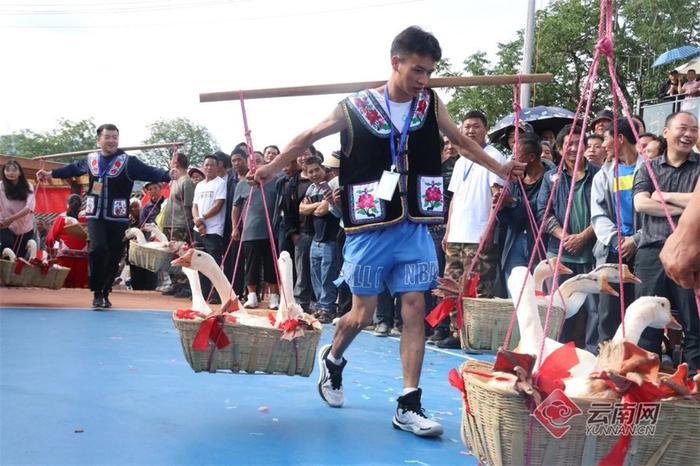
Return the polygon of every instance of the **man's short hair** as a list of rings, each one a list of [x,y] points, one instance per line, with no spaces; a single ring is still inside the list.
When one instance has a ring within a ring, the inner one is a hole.
[[[270,145],[266,146],[263,150],[263,154],[264,153],[268,150],[266,149],[272,148],[276,150],[279,155],[280,151],[280,150],[278,146],[273,144],[274,145]]]
[[[214,153],[214,155],[217,159],[218,162],[223,165],[224,168],[227,169],[231,168],[231,163],[230,158],[227,154],[222,151],[219,150]]]
[[[441,59],[442,53],[438,40],[432,34],[425,31],[417,26],[410,26],[398,34],[394,39],[391,46],[391,56],[405,56],[413,54],[421,56],[430,56],[436,62]]]
[[[650,132],[646,132],[639,135],[639,137],[640,139],[644,137],[648,137],[654,140],[658,141],[659,139],[659,137],[657,135]]]
[[[467,111],[462,119],[462,123],[463,122],[468,119],[477,119],[481,120],[484,126],[488,127],[487,119],[485,114],[483,111],[479,110],[471,110]]]
[[[588,134],[586,143],[592,139],[596,139],[602,142],[604,141],[604,137],[597,133],[590,133],[592,134]]]
[[[214,154],[208,154],[204,156],[203,160],[203,164],[208,159],[212,159],[218,164],[219,162],[219,158]]]
[[[666,117],[665,123],[664,127],[668,128],[675,118],[680,115],[683,114],[687,115],[691,117],[697,122],[697,118],[693,113],[686,111],[679,111],[671,114]]]
[[[563,150],[564,139],[570,132],[573,126],[572,124],[567,124],[558,133],[556,138],[556,142],[558,147]],[[587,138],[585,134],[583,134],[581,126],[576,125],[574,128],[573,135],[579,134],[583,140],[584,146],[587,142]]]
[[[635,140],[634,133],[633,129],[629,122],[626,118],[618,118],[617,123],[618,134],[622,135],[627,141],[629,143],[633,145],[635,144]],[[613,122],[611,122],[606,126],[605,131],[608,132],[612,137],[614,134],[614,129]]]
[[[238,155],[242,157],[245,160],[247,160],[247,154],[245,150],[239,147],[240,148],[235,148],[231,153],[230,157],[232,158],[234,155]]]
[[[304,166],[307,167],[314,164],[319,164],[317,165],[322,166],[323,162],[321,158],[316,155],[314,155],[307,157],[304,161]]]
[[[527,154],[534,154],[538,158],[541,156],[542,150],[540,139],[536,134],[532,133],[525,133],[519,137],[519,145],[521,149]]]
[[[115,131],[119,132],[119,130],[116,125],[109,123],[105,124],[103,124],[98,127],[96,131],[97,136],[99,137],[102,133],[104,130]]]
[[[181,152],[177,152],[175,159],[177,168],[183,169],[187,169],[189,165],[189,160],[186,154],[185,154]]]
[[[686,71],[686,75],[687,74],[691,72],[696,73],[696,70],[694,69],[689,69]]]

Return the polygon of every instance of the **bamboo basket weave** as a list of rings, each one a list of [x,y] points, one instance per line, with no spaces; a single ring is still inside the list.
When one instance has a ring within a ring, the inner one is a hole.
[[[567,424],[572,428],[560,439],[556,439],[536,420],[529,421],[530,414],[524,398],[519,394],[488,385],[489,379],[466,371],[491,373],[493,364],[479,361],[467,361],[461,366],[470,412],[462,411],[462,439],[481,464],[494,466],[527,464],[528,432],[530,428],[530,465],[595,465],[609,453],[617,440],[613,435],[604,436],[586,435],[586,424],[591,403],[611,401],[598,398],[572,398],[584,414],[571,418]],[[697,427],[700,423],[700,399],[691,400],[675,398],[658,402],[660,407],[654,435],[633,436],[624,462],[624,466],[661,465],[672,466],[698,464]]]
[[[14,262],[8,260],[0,259],[0,284],[7,286],[11,285],[10,284],[10,278],[13,272]]]
[[[507,299],[463,298],[463,326],[459,330],[462,349],[469,350],[482,350],[497,351],[503,344],[514,309],[513,300]],[[560,307],[553,306],[547,336],[557,340],[564,321],[565,313]],[[508,349],[513,349],[517,344],[520,338],[516,320],[508,345]],[[538,308],[541,320],[545,321],[547,309],[547,304],[539,304]]]
[[[19,274],[15,273],[15,262],[6,260],[0,260],[0,283],[7,286],[30,287],[38,287],[54,289],[61,289],[71,269],[61,266],[51,266],[45,274],[41,271],[40,267],[25,264]]]
[[[179,333],[184,354],[189,364],[195,372],[224,370],[236,373],[243,371],[247,373],[262,372],[268,374],[298,375],[308,377],[313,370],[316,350],[321,336],[321,326],[316,320],[312,330],[304,330],[304,335],[291,341],[281,339],[283,333],[282,329],[256,327],[226,322],[223,328],[231,343],[222,349],[216,349],[211,343],[205,351],[193,350],[192,345],[202,321],[179,319],[173,314],[173,322]],[[263,310],[247,310],[248,313],[265,317],[269,311]],[[211,357],[211,367],[208,365]]]
[[[171,261],[175,258],[175,254],[170,252],[141,246],[138,242],[131,240],[129,247],[129,252],[128,256],[130,265],[131,264],[153,272],[157,272],[168,267]]]

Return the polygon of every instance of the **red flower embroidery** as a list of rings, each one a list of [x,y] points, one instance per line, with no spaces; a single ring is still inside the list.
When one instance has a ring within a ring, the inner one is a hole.
[[[426,190],[425,197],[426,201],[431,201],[429,202],[437,201],[441,201],[442,199],[442,193],[440,188],[433,183],[433,185]]]
[[[119,168],[120,167],[122,163],[120,161],[116,161],[114,164],[115,168]]]
[[[426,110],[427,104],[426,99],[421,99],[418,104],[417,106],[416,113],[420,114],[424,112]]]
[[[358,201],[358,207],[362,209],[370,209],[375,207],[375,202],[373,194],[365,193],[359,196]]]
[[[367,119],[373,127],[377,125],[378,120],[382,119],[381,118],[380,114],[378,113],[376,109],[367,109],[365,115]]]

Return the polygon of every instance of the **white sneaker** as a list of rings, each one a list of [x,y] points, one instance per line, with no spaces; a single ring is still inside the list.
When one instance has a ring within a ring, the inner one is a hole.
[[[318,361],[320,374],[318,384],[318,390],[321,397],[329,406],[339,408],[343,406],[344,400],[344,396],[342,384],[342,372],[347,362],[344,357],[340,365],[333,364],[327,358],[330,353],[332,345],[328,344],[319,349]]]
[[[259,303],[257,297],[256,293],[248,293],[247,298],[244,304],[243,305],[244,308],[257,308]]]
[[[395,428],[414,433],[415,435],[423,437],[435,437],[443,434],[443,428],[441,424],[436,421],[427,418],[421,405],[420,400],[422,391],[420,389],[398,398],[398,406],[394,417],[392,423]]]
[[[280,302],[280,298],[279,294],[275,294],[271,293],[269,296],[269,309],[273,310],[277,310],[279,308]]]

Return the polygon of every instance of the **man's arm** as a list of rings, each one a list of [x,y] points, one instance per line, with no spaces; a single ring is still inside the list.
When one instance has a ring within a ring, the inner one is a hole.
[[[443,102],[437,97],[438,111],[438,124],[441,131],[449,138],[451,142],[457,145],[466,152],[463,156],[472,161],[486,168],[505,180],[509,179],[512,170],[512,176],[522,177],[524,173],[525,163],[513,161],[508,162],[502,165],[491,157],[474,141],[470,138],[462,134],[450,116]]]
[[[617,246],[617,242],[616,238],[617,232],[617,228],[615,223],[612,219],[613,213],[608,211],[606,199],[607,190],[606,175],[605,171],[601,169],[593,178],[591,192],[591,225],[598,240],[603,244],[607,246],[612,244]]]
[[[321,204],[321,202],[309,202],[308,198],[304,198],[304,200],[300,203],[299,207],[299,211],[300,215],[312,216],[316,210]]]
[[[655,191],[651,196],[651,199],[660,203],[662,198],[664,199],[667,204],[673,205],[679,207],[684,208],[688,207],[688,203],[693,195],[693,193],[676,192],[662,192],[659,196],[659,193]]]
[[[225,199],[216,199],[213,204],[208,211],[202,214],[201,217],[205,220],[212,217],[216,215],[220,212],[223,207],[225,203]]]
[[[697,181],[691,201],[679,220],[677,228],[668,238],[660,254],[660,259],[670,278],[680,285],[687,288],[695,288],[696,293],[700,293],[700,243],[697,239],[697,235],[700,230],[700,181]]]
[[[665,212],[661,203],[652,199],[650,194],[646,192],[640,192],[635,194],[633,199],[634,207],[637,212],[656,217],[665,217]],[[682,215],[684,208],[673,205],[667,205],[670,214],[673,216]]]
[[[88,173],[87,159],[85,157],[77,161],[59,168],[51,170],[38,170],[36,174],[39,180],[48,180],[52,178],[57,178],[61,179],[80,176]]]
[[[265,183],[277,173],[285,166],[302,154],[309,146],[318,140],[330,135],[341,131],[348,127],[341,105],[339,103],[330,115],[325,118],[318,124],[312,128],[297,135],[271,163],[257,168],[254,177],[255,181]]]
[[[129,161],[127,165],[127,176],[132,180],[147,181],[162,182],[166,182],[170,181],[173,175],[177,176],[171,172],[176,170],[167,170],[150,166],[144,163],[138,158],[133,156],[129,156]]]

